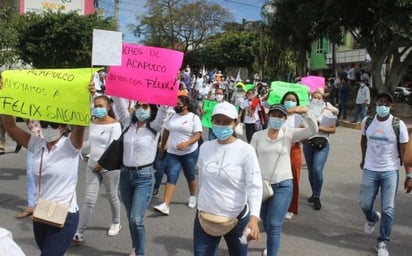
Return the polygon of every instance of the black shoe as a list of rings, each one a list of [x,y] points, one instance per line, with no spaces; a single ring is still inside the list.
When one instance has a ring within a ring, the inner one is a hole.
[[[158,194],[159,190],[155,188],[153,191],[152,195],[154,196]]]
[[[19,153],[22,147],[22,146],[18,144],[18,146],[17,144],[14,152],[16,153]]]
[[[320,210],[322,206],[320,200],[320,198],[313,198],[313,202],[314,204],[313,206],[315,210]]]
[[[312,195],[312,196],[307,199],[307,200],[309,203],[313,203],[314,201],[314,195]]]

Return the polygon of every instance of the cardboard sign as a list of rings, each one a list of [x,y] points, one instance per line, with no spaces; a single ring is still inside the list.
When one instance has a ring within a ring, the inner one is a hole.
[[[202,126],[206,127],[211,128],[213,127],[212,120],[212,115],[214,107],[218,104],[220,104],[216,101],[212,100],[208,100],[204,99],[202,108],[203,112],[201,120]],[[239,106],[235,106],[238,112],[239,112],[240,109]]]
[[[268,105],[278,104],[280,103],[283,97],[286,93],[290,91],[294,92],[298,95],[300,104],[300,106],[307,106],[308,104],[308,98],[309,88],[306,86],[300,84],[296,84],[279,81],[275,81],[271,83],[269,97],[267,101]]]
[[[309,76],[305,77],[302,77],[301,82],[303,84],[309,87],[310,88],[310,92],[312,93],[318,89],[324,89],[325,85],[325,79],[324,77],[316,76]]]
[[[66,124],[86,126],[90,125],[90,95],[88,87],[91,77],[91,72],[90,68],[85,68],[81,69],[55,69],[21,70],[9,70],[2,73],[3,88],[0,91],[0,113],[7,114],[20,117]]]
[[[106,66],[113,65],[121,65],[122,57],[122,32],[94,29],[93,32],[92,60],[92,66],[98,65],[102,65]]]
[[[183,53],[178,51],[167,49],[139,45],[127,44],[123,44],[122,59],[122,65],[118,67],[114,66],[110,67],[106,80],[106,94],[151,103],[168,105],[173,106],[177,105],[178,82],[176,78],[183,59]]]

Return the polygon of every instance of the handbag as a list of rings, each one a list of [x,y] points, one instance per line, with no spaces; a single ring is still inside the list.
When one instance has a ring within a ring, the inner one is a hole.
[[[271,198],[274,194],[274,193],[271,182],[277,166],[282,152],[281,152],[280,152],[276,161],[274,165],[273,171],[271,176],[270,180],[268,180],[262,179],[262,203],[266,201]],[[283,137],[282,142],[281,151],[282,151],[284,143],[284,139]]]
[[[62,228],[64,225],[68,214],[69,206],[64,204],[59,203],[49,200],[42,198],[38,198],[36,205],[33,212],[32,219],[33,221],[43,223],[55,227]],[[38,193],[40,197],[41,187],[42,166],[44,150],[43,148],[39,170],[39,189]],[[70,204],[73,198],[72,197],[69,204]]]
[[[120,169],[122,165],[123,155],[123,139],[125,132],[129,129],[129,125],[121,134],[119,138],[117,140],[113,140],[104,152],[98,161],[98,164],[103,168],[109,171],[114,170]]]
[[[310,139],[306,142],[310,145],[317,151],[322,149],[327,145],[328,141],[325,137],[315,137]]]
[[[238,223],[239,219],[235,217],[228,217],[209,213],[199,210],[198,213],[199,222],[203,230],[208,234],[212,236],[222,236],[226,234],[232,230],[236,225]]]

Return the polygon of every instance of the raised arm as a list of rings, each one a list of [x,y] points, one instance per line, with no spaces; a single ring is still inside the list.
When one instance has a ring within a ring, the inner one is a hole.
[[[22,129],[16,125],[16,121],[14,116],[6,115],[1,115],[1,120],[4,128],[11,138],[17,142],[17,144],[21,145],[26,148],[27,148],[30,138],[31,134]]]

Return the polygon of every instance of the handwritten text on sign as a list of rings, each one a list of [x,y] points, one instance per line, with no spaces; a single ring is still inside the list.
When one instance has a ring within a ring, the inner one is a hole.
[[[168,49],[129,44],[123,44],[122,57],[122,65],[118,67],[114,66],[110,67],[106,83],[106,92],[108,95],[119,96],[124,98],[159,104],[170,105],[177,105],[177,100],[178,84],[176,80],[177,74],[182,63],[184,53]]]
[[[300,106],[306,106],[308,103],[308,94],[309,88],[305,86],[300,84],[296,84],[279,81],[273,81],[271,84],[269,97],[267,101],[269,105],[278,104],[279,104],[286,93],[290,91],[294,92],[298,95],[299,99]]]
[[[2,74],[3,87],[0,91],[0,113],[26,118],[69,124],[87,126],[90,124],[90,96],[88,88],[91,72],[89,67],[84,69],[61,69],[39,70],[14,70],[4,71]]]

